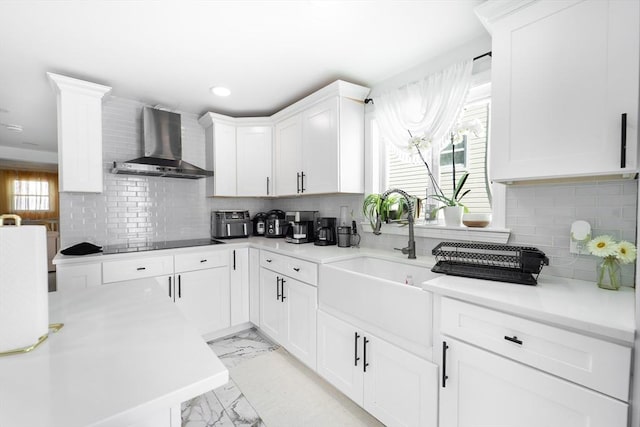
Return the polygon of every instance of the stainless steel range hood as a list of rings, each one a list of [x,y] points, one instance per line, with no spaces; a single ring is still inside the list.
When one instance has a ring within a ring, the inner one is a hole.
[[[117,174],[122,174],[169,177],[175,178],[196,179],[213,176],[213,172],[205,170],[182,160],[181,119],[179,114],[147,107],[143,108],[143,119],[144,157],[138,158],[124,162],[114,162],[111,172]]]

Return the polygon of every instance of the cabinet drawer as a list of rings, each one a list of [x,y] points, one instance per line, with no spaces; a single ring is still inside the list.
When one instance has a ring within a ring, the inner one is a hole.
[[[219,250],[215,251],[208,251],[191,253],[175,254],[175,272],[178,273],[205,269],[210,268],[227,266],[229,263],[229,252],[226,250]]]
[[[266,251],[261,251],[261,266],[267,268],[276,272],[304,282],[312,285],[317,286],[318,267],[316,263],[311,262],[288,256]]]
[[[173,256],[163,256],[144,258],[139,258],[126,260],[105,262],[103,264],[103,283],[117,282],[127,280],[173,274]]]
[[[631,349],[627,347],[489,309],[443,297],[441,315],[441,333],[466,341],[504,356],[602,392],[624,401],[628,401],[631,356]]]

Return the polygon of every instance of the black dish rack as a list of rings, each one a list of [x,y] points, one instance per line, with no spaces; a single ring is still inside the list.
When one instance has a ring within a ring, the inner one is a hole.
[[[432,268],[433,272],[451,275],[475,278],[528,285],[536,285],[538,276],[544,265],[549,265],[549,261],[543,252],[536,248],[519,246],[475,243],[449,242],[441,242],[431,251],[436,258],[436,265]]]

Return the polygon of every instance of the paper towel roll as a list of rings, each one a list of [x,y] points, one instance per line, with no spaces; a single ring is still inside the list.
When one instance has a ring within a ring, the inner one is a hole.
[[[47,252],[46,230],[45,226],[0,226],[0,353],[3,353],[32,346],[37,343],[40,337],[47,335],[49,322],[48,303]]]

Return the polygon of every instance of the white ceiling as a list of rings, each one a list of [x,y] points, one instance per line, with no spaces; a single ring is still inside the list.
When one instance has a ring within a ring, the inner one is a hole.
[[[65,1],[1,0],[0,6],[0,123],[21,125],[24,131],[17,134],[0,125],[0,147],[53,151],[57,150],[55,98],[45,73],[49,71],[111,86],[113,95],[199,115],[211,111],[237,116],[269,115],[337,79],[341,79],[372,87],[388,78],[486,34],[472,11],[482,0],[366,1],[177,1]],[[209,87],[223,84],[233,92],[228,98],[219,98],[209,93]]]

